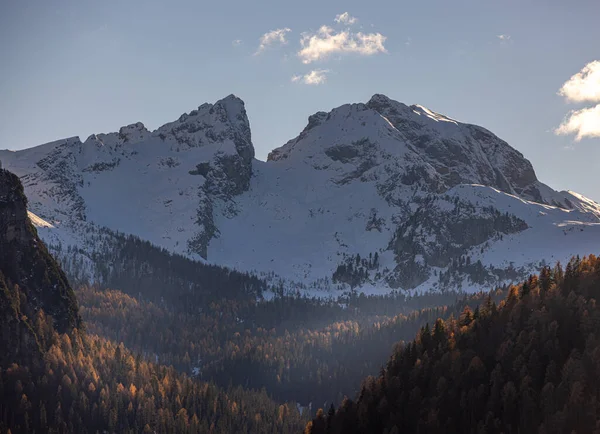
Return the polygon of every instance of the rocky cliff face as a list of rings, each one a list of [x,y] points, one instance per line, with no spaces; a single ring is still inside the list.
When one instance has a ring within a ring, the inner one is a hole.
[[[27,201],[22,185],[17,176],[5,170],[0,169],[0,328],[2,332],[3,353],[0,357],[0,361],[5,363],[11,360],[19,360],[20,354],[36,349],[37,344],[33,327],[35,315],[41,310],[52,317],[57,331],[64,332],[81,325],[77,304],[74,294],[64,274],[56,262],[49,254],[43,242],[38,238],[37,233],[28,216]]]
[[[367,175],[379,179],[380,191],[387,193],[397,185],[412,186],[417,184],[419,189],[434,193],[440,193],[460,184],[478,184],[493,187],[503,192],[539,202],[545,202],[540,189],[547,190],[538,181],[531,163],[519,152],[487,130],[478,126],[465,124],[417,105],[410,106],[394,101],[383,95],[376,94],[365,104],[356,104],[341,106],[328,113],[319,112],[309,117],[309,123],[299,136],[269,154],[268,160],[273,162],[291,159],[297,161],[303,160],[315,168],[334,169],[345,174],[338,182],[346,182],[354,178],[365,179]]]
[[[418,105],[408,106],[390,99],[383,95],[376,94],[370,100],[366,105],[388,120],[401,135],[407,145],[413,147],[418,154],[440,174],[446,189],[461,184],[479,184],[494,187],[507,193],[521,195],[534,200],[542,199],[536,187],[537,179],[531,163],[519,152],[490,132],[482,127],[462,123]]]
[[[181,149],[209,146],[214,148],[210,160],[199,162],[194,174],[203,175],[207,180],[207,192],[228,198],[232,195],[240,194],[248,189],[252,170],[252,161],[255,154],[251,139],[251,132],[243,101],[233,95],[229,96],[212,104],[205,103],[188,114],[183,114],[177,121],[166,124],[158,129],[154,134],[166,142]]]

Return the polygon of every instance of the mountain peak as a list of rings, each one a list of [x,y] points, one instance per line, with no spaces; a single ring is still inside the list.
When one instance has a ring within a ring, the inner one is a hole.
[[[380,113],[387,111],[392,111],[396,114],[402,113],[407,114],[411,111],[410,107],[400,102],[393,100],[385,95],[381,94],[374,94],[366,104],[367,107]]]
[[[335,178],[348,179],[349,174],[360,174],[364,180],[370,176],[387,177],[391,173],[429,186],[432,191],[444,191],[459,184],[480,184],[496,188],[507,193],[521,196],[526,199],[544,202],[536,175],[530,162],[519,152],[484,128],[462,123],[420,105],[406,105],[381,94],[374,94],[366,104],[346,104],[332,110],[328,113],[319,112],[309,117],[309,122],[299,136],[269,154],[268,161],[295,160],[299,159],[319,170],[328,167]]]
[[[125,137],[125,140],[128,140],[130,135],[135,135],[135,136],[139,135],[144,139],[148,137],[150,133],[142,122],[138,122],[124,126],[119,129],[119,134]]]
[[[398,103],[385,95],[383,94],[376,93],[371,97],[367,103],[367,106],[387,105],[391,105],[394,103]]]
[[[243,122],[241,123],[247,122],[247,117],[245,109],[245,104],[243,100],[233,94],[231,94],[226,97],[216,101],[212,107],[215,111],[224,113],[228,118],[230,122],[236,123]]]
[[[236,152],[245,159],[251,160],[255,154],[251,138],[250,127],[243,100],[232,94],[217,101],[213,104],[207,103],[201,105],[195,110],[181,115],[178,120],[165,124],[152,133],[163,140],[174,142],[178,145],[192,148],[196,148],[218,143],[224,152]],[[228,149],[230,144],[232,149]]]
[[[225,104],[238,104],[242,106],[246,105],[245,104],[243,100],[234,94],[230,94],[225,97],[217,101],[216,104],[222,103]]]

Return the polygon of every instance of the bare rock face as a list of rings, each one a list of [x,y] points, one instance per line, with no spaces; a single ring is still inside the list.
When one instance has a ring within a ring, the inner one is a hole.
[[[478,206],[472,202],[462,201],[455,197],[441,195],[420,201],[416,210],[406,216],[396,228],[389,247],[395,255],[397,265],[387,277],[390,287],[413,288],[430,278],[432,268],[447,269],[456,258],[467,257],[470,249],[490,241],[496,240],[506,235],[514,234],[528,229],[527,223],[515,216],[501,211],[491,206]],[[466,266],[464,271],[469,271]],[[493,271],[489,277],[493,277]]]
[[[209,181],[211,193],[226,196],[237,195],[248,189],[250,178],[252,174],[252,161],[255,154],[251,139],[251,132],[243,101],[234,95],[229,96],[212,104],[205,103],[190,113],[181,115],[177,121],[166,124],[152,134],[171,144],[175,143],[181,149],[203,147],[209,147],[216,148],[207,161],[197,163],[204,168],[197,172],[206,177]]]
[[[32,235],[28,229],[27,225],[28,219],[26,207],[26,198],[24,194],[22,186],[18,177],[3,169],[0,173],[0,226],[1,230],[0,235],[0,246],[3,246],[2,252],[3,256],[8,254],[8,246],[12,244],[19,245],[28,243],[32,240]]]
[[[537,178],[530,162],[519,152],[490,132],[482,127],[462,123],[417,105],[408,106],[390,99],[383,95],[375,94],[366,105],[385,117],[402,135],[408,145],[415,148],[427,163],[431,164],[442,177],[447,188],[466,183],[471,184],[475,183],[493,187],[510,194],[522,195],[531,199],[540,199],[536,186]]]
[[[35,315],[41,309],[47,314],[52,316],[56,330],[62,333],[82,325],[75,296],[62,270],[48,252],[44,243],[38,238],[36,230],[30,222],[27,211],[27,201],[21,182],[17,176],[5,170],[0,169],[0,325],[3,349],[0,356],[0,362],[3,366],[7,363],[20,360],[26,354],[37,351],[38,345],[33,328]]]

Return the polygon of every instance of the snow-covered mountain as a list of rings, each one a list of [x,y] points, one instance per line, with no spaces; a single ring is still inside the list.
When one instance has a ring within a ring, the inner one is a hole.
[[[294,139],[269,154],[267,163],[255,159],[249,124],[242,100],[232,95],[213,104],[206,104],[151,133],[140,123],[123,127],[116,133],[93,135],[82,143],[78,138],[71,138],[20,151],[0,151],[3,166],[21,177],[42,237],[56,250],[75,245],[93,266],[92,254],[96,244],[104,241],[102,228],[138,236],[168,250],[209,262],[278,277],[313,288],[354,286],[366,290],[472,288],[510,281],[537,268],[541,262],[565,261],[573,254],[597,253],[600,242],[600,205],[576,193],[555,191],[538,180],[530,163],[522,154],[484,128],[459,122],[421,106],[407,106],[377,94],[366,104],[349,104],[310,116],[306,128]]]

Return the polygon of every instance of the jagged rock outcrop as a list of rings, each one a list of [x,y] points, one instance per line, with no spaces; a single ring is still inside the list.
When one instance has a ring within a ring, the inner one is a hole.
[[[240,194],[248,189],[252,170],[252,161],[255,155],[254,148],[252,144],[250,127],[243,101],[233,95],[229,96],[212,104],[205,103],[190,113],[181,115],[177,121],[166,124],[157,130],[153,134],[168,143],[183,147],[193,148],[207,146],[217,146],[211,159],[197,164],[204,168],[197,173],[207,178],[209,185],[208,189],[210,193],[224,196],[228,198],[232,195]]]
[[[397,264],[387,278],[389,285],[396,288],[415,288],[430,278],[432,268],[447,269],[453,261],[466,255],[470,264],[470,252],[472,248],[494,241],[506,235],[515,234],[528,229],[527,222],[507,212],[503,213],[493,206],[478,206],[457,196],[452,197],[441,195],[420,200],[417,209],[409,214],[398,224],[389,246],[395,257]],[[488,277],[492,284],[502,280],[490,272]]]
[[[2,349],[0,356],[0,362],[3,366],[12,361],[18,361],[26,354],[38,352],[38,344],[34,328],[35,315],[41,310],[53,318],[55,329],[62,333],[81,326],[76,299],[64,273],[49,253],[44,243],[38,238],[37,233],[28,216],[27,201],[22,185],[18,177],[6,170],[0,169],[0,327],[2,339]]]

